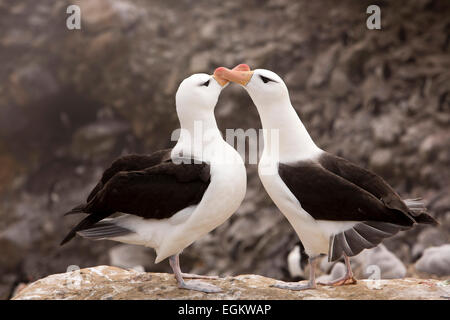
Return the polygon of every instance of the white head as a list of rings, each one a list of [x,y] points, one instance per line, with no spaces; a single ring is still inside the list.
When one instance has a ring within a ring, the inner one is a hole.
[[[176,93],[176,109],[181,128],[179,135],[172,135],[172,139],[178,138],[178,142],[172,151],[172,157],[178,157],[181,155],[192,155],[203,160],[203,147],[218,139],[223,139],[220,131],[217,126],[214,111],[219,96],[222,90],[229,82],[216,76],[202,73],[192,75],[182,81]],[[232,70],[249,70],[248,65],[239,65]]]
[[[290,102],[288,89],[283,80],[275,73],[269,70],[263,69],[256,69],[252,71],[229,70],[229,69],[223,67],[217,68],[214,74],[216,77],[220,77],[227,80],[235,82],[243,86],[247,91],[257,107],[260,108],[268,107]]]
[[[210,75],[202,73],[194,74],[182,81],[176,93],[176,105],[177,113],[181,122],[183,119],[190,120],[201,120],[205,116],[213,114],[214,109],[216,105],[221,92],[228,84],[228,80],[223,79],[215,75]],[[241,64],[232,69],[232,71],[243,71],[250,70],[249,65]]]
[[[182,81],[176,93],[176,107],[178,115],[180,119],[187,117],[197,118],[204,113],[212,113],[217,103],[220,94],[223,87],[217,81],[213,76],[202,73],[200,74],[194,74]]]

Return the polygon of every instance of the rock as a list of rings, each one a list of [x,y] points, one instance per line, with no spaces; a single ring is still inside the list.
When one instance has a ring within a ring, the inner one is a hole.
[[[445,244],[449,242],[449,236],[442,231],[438,229],[434,228],[427,228],[418,235],[417,241],[412,248],[412,256],[413,260],[417,260],[423,253],[426,248],[434,246],[439,246]]]
[[[74,156],[77,157],[84,158],[101,157],[106,154],[109,154],[116,144],[116,138],[128,130],[129,128],[126,123],[115,121],[110,121],[106,122],[102,122],[90,124],[80,128],[73,134],[72,151]]]
[[[287,258],[287,261],[289,273],[292,278],[301,277],[299,278],[304,278],[305,276],[304,270],[302,267],[302,263],[300,251],[300,247],[299,246],[295,246],[289,254]]]
[[[336,64],[339,54],[340,44],[336,44],[336,45],[327,50],[319,55],[314,63],[314,67],[311,75],[308,81],[308,87],[319,87],[324,84],[329,80],[331,73]]]
[[[297,66],[291,71],[287,73],[286,77],[284,79],[285,82],[289,88],[304,88],[304,87],[311,72],[311,67],[307,64],[304,63]]]
[[[425,250],[422,257],[416,262],[415,267],[418,271],[425,272],[430,274],[434,274],[440,276],[450,276],[450,244],[446,244],[438,247],[432,247]]]
[[[395,169],[393,165],[392,160],[393,157],[391,149],[384,148],[386,149],[378,149],[373,152],[370,159],[370,166],[371,170],[372,170],[383,176],[393,176],[395,171],[393,170]]]
[[[93,59],[100,57],[107,54],[112,51],[117,44],[117,39],[118,37],[115,31],[110,31],[101,33],[93,38],[90,46],[87,48],[86,53],[87,57]]]
[[[406,268],[402,262],[391,252],[383,245],[381,244],[374,248],[369,250],[365,250],[357,256],[351,259],[352,261],[359,265],[362,271],[362,276],[365,278],[370,278],[376,276],[373,272],[379,272],[381,279],[391,279],[404,278],[406,275]]]
[[[18,279],[18,277],[13,274],[3,273],[2,271],[2,276],[0,279],[0,300],[6,300],[14,296],[12,293],[13,293],[14,283],[16,283]]]
[[[20,105],[26,105],[41,100],[47,96],[56,94],[60,90],[59,85],[53,75],[46,69],[36,64],[28,64],[14,71],[10,76],[10,85],[9,90],[13,96],[14,102]]]
[[[328,275],[323,275],[317,278],[317,282],[327,283],[341,278],[345,275],[346,271],[346,267],[344,263],[338,262],[339,263],[335,263],[330,274]]]
[[[211,21],[207,23],[206,23],[201,27],[200,32],[201,35],[204,41],[212,41],[216,39],[218,26],[216,21]]]
[[[266,45],[262,46],[258,46],[254,48],[246,50],[246,61],[247,59],[249,65],[261,66],[265,64],[268,59],[270,59],[271,56],[277,48],[277,45],[274,43],[267,43]]]
[[[379,117],[381,118],[376,121],[374,121],[372,126],[374,133],[374,138],[382,145],[391,145],[396,143],[402,131],[403,126],[401,125],[402,117],[400,113],[396,113],[393,115]]]
[[[336,263],[335,261],[333,262],[328,262],[328,260],[325,256],[325,258],[322,258],[319,264],[319,269],[325,273],[329,273],[332,269],[333,267]]]
[[[364,77],[364,66],[368,59],[369,54],[369,50],[368,45],[364,40],[360,42],[355,44],[343,52],[340,57],[340,63],[345,66],[346,73],[348,78],[354,83],[361,81]]]
[[[4,272],[13,270],[17,268],[21,262],[22,258],[26,251],[25,249],[18,244],[21,242],[17,242],[11,239],[8,239],[8,237],[4,236],[0,232],[0,251],[3,253],[0,256],[0,262],[1,270]]]
[[[11,291],[11,285],[5,285],[2,283],[0,283],[0,299],[2,300],[6,300],[10,297]]]
[[[20,179],[19,173],[20,167],[17,160],[13,156],[9,154],[0,155],[0,181],[2,181],[2,184],[0,184],[0,195],[9,188],[14,189],[16,186],[19,187],[23,179]]]
[[[400,300],[409,299],[444,299],[450,295],[450,285],[447,281],[410,279],[394,280],[380,280],[378,290],[371,289],[371,282],[367,280],[361,280],[355,285],[332,287],[319,286],[318,290],[308,290],[300,292],[279,289],[271,287],[277,280],[256,275],[244,275],[222,278],[218,280],[209,280],[223,289],[222,293],[209,294],[186,290],[177,288],[174,276],[170,274],[160,273],[146,273],[106,266],[98,266],[49,276],[31,284],[19,291],[13,300],[48,300],[53,299],[76,300],[170,299],[217,299],[221,300],[234,299],[287,299],[302,300],[335,299]]]
[[[116,267],[133,269],[138,270],[145,270],[146,267],[153,264],[155,256],[153,249],[148,248],[141,246],[132,245],[124,244],[119,245],[115,246],[109,250],[109,256],[111,265]]]
[[[448,142],[450,138],[450,132],[445,134],[437,134],[431,135],[425,138],[422,142],[419,148],[419,153],[423,155],[426,160],[430,161],[435,161],[436,159],[443,150],[445,150],[445,146]]]
[[[348,79],[347,75],[343,69],[341,68],[335,68],[335,69],[332,73],[330,79],[330,88],[337,97],[343,97],[341,98],[347,97],[353,88],[353,86],[352,82]]]
[[[389,98],[391,93],[390,87],[386,84],[385,80],[380,77],[372,77],[366,79],[362,86],[363,102],[365,107],[369,110],[371,110],[371,113],[376,114],[380,113],[380,109],[385,105]]]
[[[211,53],[209,51],[205,51],[194,55],[191,59],[190,64],[190,72],[195,73],[208,71],[210,62],[211,57]]]
[[[118,25],[123,29],[128,28],[137,21],[140,15],[139,10],[132,2],[119,0],[120,1],[102,0],[91,1],[87,0],[79,0],[78,4],[82,12],[82,29],[84,24],[91,31],[100,31],[109,28],[117,28]]]
[[[25,283],[19,283],[14,289],[11,296],[12,297],[16,296],[20,291],[27,287],[27,284]]]

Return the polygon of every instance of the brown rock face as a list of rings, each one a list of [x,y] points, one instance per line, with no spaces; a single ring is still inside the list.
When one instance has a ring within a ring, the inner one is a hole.
[[[60,299],[85,300],[162,299],[277,299],[296,300],[319,299],[338,299],[373,300],[386,299],[390,300],[417,299],[448,299],[450,295],[450,283],[446,281],[412,279],[392,280],[382,280],[377,284],[369,280],[361,280],[355,285],[336,287],[325,287],[321,286],[316,290],[310,290],[299,292],[278,289],[270,287],[276,280],[256,275],[244,275],[233,277],[228,277],[217,280],[209,280],[222,288],[223,292],[215,294],[208,294],[192,291],[177,288],[173,275],[162,273],[145,273],[106,266],[99,266],[65,273],[52,275],[37,281],[20,290],[13,299],[18,300]]]

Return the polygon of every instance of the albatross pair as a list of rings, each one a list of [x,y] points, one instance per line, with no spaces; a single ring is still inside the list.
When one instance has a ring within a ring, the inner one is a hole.
[[[156,263],[168,257],[179,287],[204,292],[221,292],[220,287],[194,280],[186,283],[183,278],[214,278],[181,273],[178,256],[182,250],[223,223],[238,209],[246,193],[246,170],[242,159],[235,149],[224,141],[217,126],[214,114],[214,109],[221,91],[228,82],[208,74],[195,74],[181,82],[176,94],[176,109],[181,128],[179,140],[173,149],[162,150],[149,155],[130,155],[119,158],[104,172],[101,179],[87,198],[87,203],[77,206],[66,214],[87,213],[86,217],[70,231],[61,244],[68,242],[77,234],[90,239],[105,239],[155,248],[157,254]],[[235,70],[249,70],[248,65],[238,65]],[[109,218],[116,213],[122,213],[119,217]]]
[[[356,255],[366,248],[373,248],[385,238],[394,235],[399,231],[411,228],[416,223],[433,224],[437,223],[426,211],[419,199],[403,200],[381,177],[346,160],[323,151],[314,143],[290,102],[288,90],[282,79],[276,74],[268,70],[231,70],[220,66],[213,75],[240,84],[245,88],[256,106],[264,129],[277,131],[279,139],[273,139],[273,135],[268,132],[264,137],[264,147],[258,168],[260,178],[268,194],[293,227],[303,244],[310,263],[310,279],[306,285],[298,283],[277,283],[275,287],[294,290],[315,288],[315,265],[319,256],[328,254],[329,262],[344,258],[347,270],[343,278],[329,284],[338,285],[355,283],[348,257]]]
[[[419,200],[403,200],[382,178],[343,159],[327,153],[316,146],[291,105],[287,87],[279,76],[270,71],[260,69],[252,71],[247,65],[240,65],[234,69],[218,68],[213,75],[199,74],[189,77],[181,83],[176,95],[176,107],[181,127],[180,137],[174,149],[162,150],[150,155],[133,155],[119,158],[104,173],[100,181],[88,197],[87,202],[75,208],[67,214],[84,213],[89,214],[63,240],[62,245],[78,234],[89,239],[107,239],[155,248],[157,253],[156,264],[168,257],[179,287],[205,292],[219,292],[220,288],[207,283],[195,281],[186,282],[183,278],[212,278],[181,273],[179,263],[179,254],[183,249],[227,220],[237,209],[245,196],[246,186],[246,174],[243,162],[238,153],[224,141],[217,127],[213,112],[221,91],[230,80],[244,86],[257,107],[264,130],[277,130],[279,139],[273,139],[271,134],[265,136],[265,145],[259,165],[259,175],[267,192],[292,225],[303,244],[311,264],[309,284],[305,285],[298,283],[276,283],[277,288],[297,290],[315,288],[315,266],[317,257],[328,254],[330,262],[344,257],[348,273],[334,284],[355,283],[348,257],[375,246],[385,238],[419,223],[436,224],[435,220],[425,213],[425,209]],[[194,136],[197,122],[201,124],[201,139]],[[121,216],[113,218],[109,216],[119,212]]]

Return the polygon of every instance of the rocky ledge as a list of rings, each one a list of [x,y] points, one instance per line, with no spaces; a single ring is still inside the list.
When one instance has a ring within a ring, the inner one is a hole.
[[[223,292],[216,294],[208,294],[192,291],[178,289],[173,276],[165,273],[147,273],[107,266],[98,266],[49,276],[32,283],[22,289],[15,295],[14,300],[44,299],[75,299],[79,300],[92,299],[112,299],[116,300],[125,299],[299,299],[368,299],[372,300],[385,299],[393,300],[398,299],[450,299],[450,281],[428,280],[410,278],[390,280],[361,280],[355,285],[336,287],[321,286],[316,290],[310,290],[298,292],[283,290],[270,287],[277,280],[255,275],[244,275],[222,278],[218,280],[209,280],[223,288]]]

